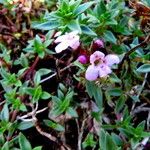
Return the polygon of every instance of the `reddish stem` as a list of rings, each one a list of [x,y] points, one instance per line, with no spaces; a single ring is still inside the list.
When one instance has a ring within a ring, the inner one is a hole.
[[[24,77],[28,74],[32,72],[36,66],[40,59],[38,56],[37,56],[34,62],[30,68],[24,72],[22,76],[21,75],[20,79]]]

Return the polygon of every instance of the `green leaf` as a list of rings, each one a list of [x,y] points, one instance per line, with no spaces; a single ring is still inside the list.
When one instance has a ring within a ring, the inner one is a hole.
[[[109,78],[111,82],[120,83],[121,83],[121,81],[117,76],[116,74],[112,73]]]
[[[39,86],[34,89],[34,94],[32,98],[32,101],[35,102],[36,102],[41,98],[42,92],[41,86]]]
[[[37,71],[35,74],[34,79],[34,83],[36,86],[40,84],[41,78],[41,76],[39,72]]]
[[[58,97],[61,99],[65,98],[64,97],[64,93],[59,89],[58,88],[57,93]]]
[[[44,91],[43,93],[42,91],[41,99],[49,99],[51,97],[51,93],[50,95],[49,93]]]
[[[1,116],[0,116],[2,121],[4,121],[8,122],[9,120],[9,112],[8,105],[6,103],[3,107],[2,111],[1,112]]]
[[[106,135],[104,130],[102,129],[101,128],[99,140],[100,149],[102,150],[106,150]]]
[[[102,0],[99,2],[98,3],[96,7],[96,12],[97,16],[99,16],[106,12],[106,3],[105,5],[103,0]]]
[[[30,122],[22,122],[18,124],[18,129],[21,130],[25,130],[30,128],[34,126],[34,124],[31,120]]]
[[[96,145],[96,141],[95,143],[93,134],[89,133],[86,138],[84,142],[83,141],[82,145],[84,149],[87,147],[95,147]]]
[[[84,3],[80,5],[79,6],[74,12],[76,16],[84,12],[85,11],[95,3],[96,2],[86,2],[88,3]]]
[[[78,115],[76,111],[77,110],[75,110],[71,107],[69,107],[66,112],[68,112],[66,113],[73,117],[78,117]]]
[[[39,147],[36,147],[32,150],[42,150],[42,146],[37,146]]]
[[[81,29],[83,33],[89,35],[93,36],[97,36],[98,35],[87,26],[83,25],[81,25]]]
[[[150,64],[143,64],[145,65],[141,65],[137,70],[137,71],[142,73],[146,73],[150,72]]]
[[[100,109],[102,109],[103,103],[103,96],[102,91],[100,87],[96,86],[94,82],[91,82],[87,81],[86,84],[86,89],[91,99],[93,96],[95,100],[97,105],[99,108]]]
[[[58,28],[60,25],[58,21],[48,21],[44,23],[42,23],[32,22],[32,28],[44,30],[50,30]]]
[[[96,86],[94,84],[94,82],[86,81],[86,90],[88,94],[90,97],[91,99],[93,97],[93,93],[94,93],[93,89],[95,89],[92,87]]]
[[[50,113],[55,116],[58,116],[63,113],[67,110],[70,104],[70,100],[72,100],[65,97],[66,98],[62,100],[58,99],[55,95],[55,97],[53,95],[52,99],[54,100],[54,97],[55,99],[53,108]]]
[[[79,62],[78,60],[77,60],[73,62],[73,65],[78,67],[82,70],[86,70],[85,69],[84,65]]]
[[[53,122],[49,120],[44,120],[44,122],[47,126],[52,128],[58,131],[61,131],[59,132],[65,131],[65,130],[63,126],[57,123]]]
[[[121,146],[123,143],[122,139],[118,136],[120,135],[116,135],[115,133],[112,133],[111,136],[113,140],[116,144],[117,145]]]
[[[1,149],[2,150],[10,150],[9,147],[9,146],[8,142],[6,142]]]
[[[62,91],[65,93],[67,90],[67,88],[61,83],[60,82],[59,87],[61,90]]]
[[[104,39],[109,42],[115,44],[116,44],[117,39],[116,38],[112,32],[110,31],[106,31],[104,34]]]
[[[52,70],[45,68],[41,68],[43,69],[39,69],[38,71],[41,76],[49,74],[51,71]]]
[[[103,105],[103,95],[102,91],[100,87],[95,86],[94,95],[93,95],[97,105],[99,108],[100,109],[102,109]]]
[[[120,113],[120,112],[123,108],[126,100],[126,96],[125,95],[121,95],[117,101],[116,105],[115,110],[116,113]]]
[[[102,129],[101,130],[99,140],[100,149],[103,150],[111,150],[109,149],[113,150],[117,150],[118,148],[116,144],[114,142],[111,136],[106,132]]]
[[[110,96],[119,96],[124,92],[119,88],[112,88],[114,89],[110,89],[106,92],[108,92]]]
[[[25,56],[22,52],[20,59],[21,65],[25,68],[29,66],[29,62],[26,56],[26,54]]]
[[[117,150],[117,147],[113,140],[111,136],[107,133],[106,136],[106,150],[110,150],[110,148],[111,146],[111,150]]]
[[[31,144],[29,142],[26,138],[21,132],[19,135],[19,141],[20,149],[23,150],[32,150]]]
[[[70,21],[68,25],[67,25],[69,29],[71,29],[73,32],[75,30],[79,32],[80,33],[81,33],[81,29],[79,23],[79,21],[77,19],[75,20]]]

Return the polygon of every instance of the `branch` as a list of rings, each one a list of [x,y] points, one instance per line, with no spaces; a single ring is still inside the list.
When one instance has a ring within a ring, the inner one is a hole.
[[[28,74],[33,71],[40,59],[38,56],[37,56],[34,62],[31,67],[24,72],[20,78],[20,79],[23,78]]]
[[[127,57],[131,56],[129,55],[136,51],[139,47],[142,47],[146,45],[144,44],[148,44],[147,43],[150,39],[150,35],[148,35],[143,42],[142,42],[128,51],[125,55],[120,63],[119,67],[120,66],[119,68],[121,68],[125,60],[129,58]]]
[[[82,147],[82,139],[84,130],[85,124],[87,120],[87,118],[85,118],[82,123],[81,128],[82,129],[80,129],[78,121],[77,120],[78,132],[78,150],[82,150],[81,145]]]
[[[19,120],[28,121],[32,121],[32,119],[29,120],[25,118],[31,117],[34,113],[37,114],[41,113],[48,109],[48,107],[46,107],[42,109],[35,112],[33,111],[23,116],[18,116],[17,119]]]
[[[46,79],[41,80],[40,83],[42,83],[56,76],[57,75],[56,71],[54,74],[50,75],[51,76],[44,78]],[[64,71],[73,66],[72,62],[71,64],[70,64],[64,68],[60,70],[60,73]]]

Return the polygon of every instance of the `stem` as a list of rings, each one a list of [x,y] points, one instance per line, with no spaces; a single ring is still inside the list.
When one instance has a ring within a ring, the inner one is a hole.
[[[51,76],[44,78],[46,79],[41,80],[40,83],[42,83],[56,76],[57,75],[56,71],[54,74],[50,75]],[[64,71],[73,66],[72,62],[71,64],[60,70],[60,73]]]
[[[143,47],[150,39],[150,35],[148,35],[143,42],[142,42],[128,51],[125,55],[120,63],[119,68],[121,68],[125,60],[129,58],[127,57],[131,56],[129,55],[136,51],[139,47]]]
[[[20,78],[22,78],[28,74],[29,73],[33,71],[40,59],[38,56],[37,56],[34,62],[31,67],[24,72]]]
[[[79,127],[79,123],[77,123],[78,127],[78,150],[82,150],[82,146],[81,148],[82,143],[82,139],[85,125],[87,118],[83,120],[82,125],[80,130]]]
[[[57,144],[64,150],[71,150],[66,144],[61,141],[60,141],[54,136],[49,133],[46,132],[42,130],[40,126],[38,124],[37,119],[33,114],[32,118],[33,118],[36,129],[40,134],[46,137],[51,141],[55,142]]]
[[[25,118],[31,117],[34,113],[34,111],[31,112],[23,116],[19,116],[16,118],[21,120],[24,119],[25,121]],[[49,108],[47,107],[44,108],[35,112],[35,114],[38,114],[43,112]]]
[[[14,110],[12,113],[11,122],[14,122],[16,118],[18,111],[19,110]]]
[[[146,78],[147,80],[148,73],[146,73],[144,79],[143,84],[142,82],[142,86],[138,94],[137,93],[137,97],[138,99],[141,94],[143,90],[146,83]],[[136,104],[136,103],[136,102],[132,105],[131,112],[131,114],[134,109]]]

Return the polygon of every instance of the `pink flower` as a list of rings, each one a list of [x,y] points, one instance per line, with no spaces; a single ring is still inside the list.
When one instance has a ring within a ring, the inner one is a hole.
[[[85,55],[80,55],[77,60],[82,64],[86,64],[87,63],[87,59]]]
[[[57,39],[53,42],[58,43],[59,43],[55,48],[56,53],[60,53],[61,52],[69,47],[70,47],[74,50],[76,50],[79,46],[80,45],[78,31],[72,31],[74,32],[67,33],[64,35],[62,35],[56,38]],[[57,36],[57,33],[56,34]]]
[[[99,61],[103,61],[104,57],[105,57],[104,53],[103,53],[99,51],[95,51],[90,57],[90,63],[93,64],[98,61],[99,63]]]
[[[105,56],[105,54],[99,51],[95,51],[90,57],[90,61],[91,65],[87,68],[85,75],[85,78],[90,81],[94,81],[95,80],[99,77],[105,77],[107,76],[112,72],[111,67],[114,64],[118,64],[120,61],[118,56],[113,54],[108,54],[110,55]]]

